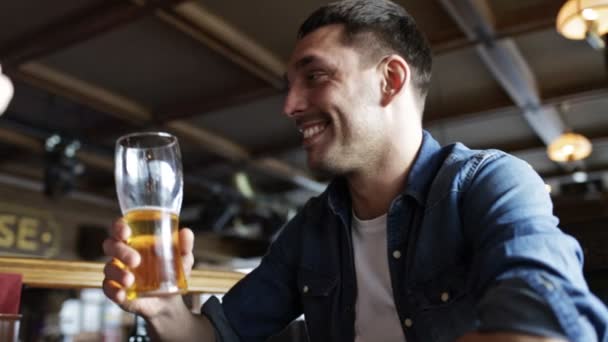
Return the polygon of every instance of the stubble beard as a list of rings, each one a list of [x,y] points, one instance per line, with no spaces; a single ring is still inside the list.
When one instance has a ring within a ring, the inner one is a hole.
[[[352,146],[356,144],[345,142],[343,146],[328,146],[325,151],[315,151],[316,155],[312,156],[308,154],[308,165],[314,176],[318,179],[328,180],[340,176],[348,176],[363,168],[367,168],[369,164],[368,158],[374,159],[377,155],[377,150],[374,143],[366,146]]]
[[[342,175],[344,172],[343,168],[339,167],[339,164],[336,158],[332,157],[330,151],[321,152],[325,155],[319,156],[310,156],[311,151],[307,151],[308,165],[313,175],[316,179],[323,180],[329,180],[338,176]]]

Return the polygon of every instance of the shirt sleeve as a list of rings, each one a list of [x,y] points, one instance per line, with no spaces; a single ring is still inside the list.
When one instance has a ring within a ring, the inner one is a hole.
[[[284,227],[263,258],[259,266],[241,280],[223,296],[221,304],[216,297],[210,298],[203,306],[201,312],[208,317],[215,329],[216,340],[220,342],[235,342],[239,341],[256,342],[266,341],[269,337],[279,332],[302,313],[299,295],[296,284],[296,273],[297,267],[295,267],[301,223],[306,210],[302,211]]]
[[[585,341],[608,340],[607,330],[608,311],[602,302],[589,291],[582,272],[583,254],[577,240],[559,230],[557,218],[553,214],[552,202],[542,180],[528,164],[514,157],[497,152],[481,154],[471,162],[473,166],[468,174],[463,203],[463,218],[465,233],[474,250],[472,272],[476,277],[472,281],[480,299],[477,309],[480,321],[480,331],[511,331],[543,336],[563,336],[572,341]]]
[[[221,304],[218,298],[212,295],[204,304],[201,309],[201,314],[205,315],[211,322],[215,330],[215,342],[239,342],[239,339],[235,332],[230,325],[225,315]]]
[[[565,333],[551,308],[542,297],[533,290],[521,279],[515,278],[500,282],[485,293],[478,306],[478,316],[480,324],[479,332],[514,331],[533,335],[566,339]],[[594,334],[591,328],[587,327],[590,334]],[[594,341],[598,338],[594,336],[590,341]]]

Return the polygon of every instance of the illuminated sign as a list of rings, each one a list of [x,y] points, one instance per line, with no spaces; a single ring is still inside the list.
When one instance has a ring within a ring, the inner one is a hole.
[[[0,254],[7,254],[29,256],[48,257],[52,257],[56,255],[59,249],[59,230],[58,225],[50,213],[46,211],[6,204],[0,202]]]

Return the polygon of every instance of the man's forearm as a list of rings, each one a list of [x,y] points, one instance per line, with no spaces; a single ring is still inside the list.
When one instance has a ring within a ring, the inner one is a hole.
[[[214,329],[210,321],[203,315],[196,315],[190,312],[184,304],[179,296],[176,299],[176,305],[173,305],[168,309],[158,315],[146,319],[148,325],[148,329],[153,341],[159,341],[184,342],[188,341],[215,342],[215,334]]]

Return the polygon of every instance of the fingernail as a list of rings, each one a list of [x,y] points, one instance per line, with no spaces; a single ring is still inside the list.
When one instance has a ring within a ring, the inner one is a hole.
[[[125,283],[126,287],[130,287],[134,282],[135,281],[134,276],[132,273],[127,273],[125,280]]]
[[[124,290],[121,290],[117,292],[116,298],[118,303],[120,303],[124,302],[126,298],[126,294]]]

